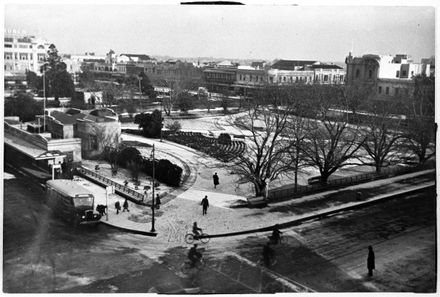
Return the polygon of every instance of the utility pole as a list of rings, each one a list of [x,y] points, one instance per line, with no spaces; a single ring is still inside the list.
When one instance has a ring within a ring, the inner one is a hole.
[[[156,232],[155,227],[155,205],[154,201],[155,197],[155,162],[154,164],[155,158],[154,160],[155,147],[153,143],[152,155],[153,157],[153,168],[152,177],[153,181],[152,190],[152,207],[151,205],[152,211],[152,223],[151,232]]]
[[[162,127],[163,129],[162,124],[163,119],[162,114],[163,98],[161,98],[161,120],[160,135],[160,142],[162,142]]]
[[[142,110],[142,92],[141,83],[142,77],[140,76],[138,76],[139,82],[139,93],[140,93],[139,97],[139,101],[141,110]]]
[[[46,119],[45,115],[46,107],[46,95],[45,78],[46,64],[44,64],[43,67],[43,93],[44,97],[43,102],[43,132],[45,132],[46,126]]]

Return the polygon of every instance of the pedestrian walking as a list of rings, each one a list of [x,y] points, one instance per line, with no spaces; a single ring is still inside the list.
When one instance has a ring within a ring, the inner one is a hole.
[[[122,212],[126,212],[125,211],[129,212],[128,206],[128,202],[126,198],[123,204],[123,208]]]
[[[115,203],[116,214],[119,214],[119,212],[121,209],[120,203],[121,202],[117,201]]]
[[[373,269],[375,269],[375,257],[374,252],[372,246],[369,246],[368,249],[369,250],[367,260],[368,275],[369,277],[373,276]]]
[[[101,217],[105,215],[105,213],[106,215],[105,210],[107,206],[100,204],[98,204],[96,208],[96,209],[99,213],[101,216]]]
[[[160,199],[159,194],[156,194],[156,203],[155,204],[157,209],[159,209],[161,204],[161,200]]]
[[[213,176],[213,180],[214,186],[215,189],[218,184],[219,186],[219,178],[216,172]]]
[[[201,203],[203,212],[202,210],[202,213],[203,215],[207,214],[207,210],[209,206],[209,202],[207,196],[205,195],[206,196],[202,199]]]

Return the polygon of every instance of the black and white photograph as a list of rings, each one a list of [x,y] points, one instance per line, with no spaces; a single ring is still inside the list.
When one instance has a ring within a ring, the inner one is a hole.
[[[305,293],[438,293],[435,68],[438,6],[433,2],[330,2],[168,1],[162,2],[118,1],[7,1],[3,5],[3,93],[2,204],[2,293],[111,294],[129,293],[179,295]]]

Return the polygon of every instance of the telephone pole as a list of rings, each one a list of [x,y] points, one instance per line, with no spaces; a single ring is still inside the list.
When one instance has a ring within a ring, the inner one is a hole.
[[[155,147],[153,143],[152,155],[153,157],[153,168],[152,177],[153,181],[152,190],[152,207],[151,205],[152,211],[152,223],[151,232],[156,232],[155,227],[155,158],[154,160]]]

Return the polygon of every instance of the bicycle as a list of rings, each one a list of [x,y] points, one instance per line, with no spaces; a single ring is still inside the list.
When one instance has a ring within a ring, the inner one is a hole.
[[[269,258],[270,261],[267,265],[265,262],[264,257],[260,257],[260,258],[257,262],[257,263],[259,266],[270,267],[274,266],[277,262],[276,256],[274,255]]]
[[[195,240],[199,240],[201,242],[205,244],[209,242],[210,239],[208,234],[204,233],[200,234],[201,235],[196,235],[192,233],[187,233],[185,236],[185,242],[188,244],[192,244]]]
[[[198,261],[193,264],[191,260],[187,259],[181,266],[181,272],[186,275],[187,275],[191,272],[194,272],[200,270],[204,265],[205,264],[201,257]]]
[[[287,243],[287,238],[286,238],[283,236],[281,234],[277,242],[276,243],[272,236],[268,236],[268,240],[269,239],[271,243],[276,244],[283,244]]]

